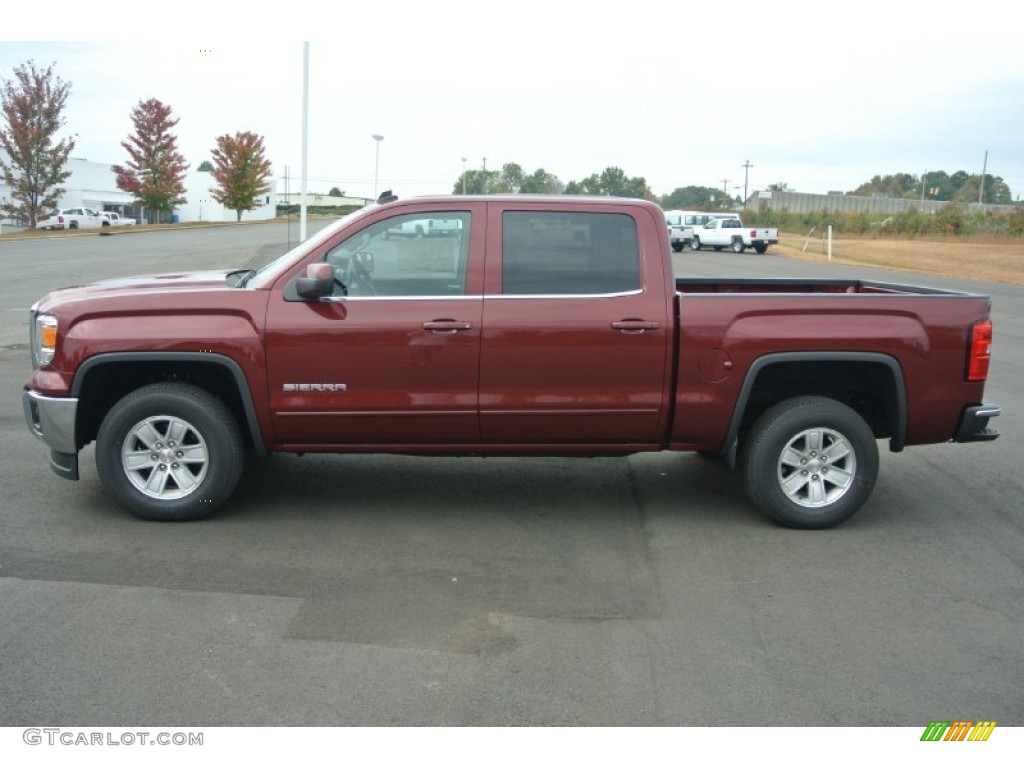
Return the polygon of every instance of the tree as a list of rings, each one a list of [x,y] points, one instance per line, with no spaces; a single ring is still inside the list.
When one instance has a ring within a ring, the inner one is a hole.
[[[205,160],[198,166],[197,171],[200,172],[211,172],[215,169],[212,164],[209,160]]]
[[[643,177],[627,177],[624,171],[617,167],[608,167],[599,174],[593,174],[587,177],[577,184],[573,181],[565,188],[568,194],[571,186],[575,193],[580,193],[590,195],[603,195],[646,199],[653,200],[654,196],[650,191]]]
[[[788,183],[783,182],[779,182],[768,185],[768,190],[774,192],[781,192],[794,191],[789,189]]]
[[[257,198],[271,189],[267,181],[271,174],[271,162],[265,158],[264,138],[247,131],[217,137],[216,146],[212,152],[214,167],[212,174],[217,185],[211,192],[213,198],[230,210],[235,210],[239,222],[243,211],[251,210],[259,205]]]
[[[533,173],[527,176],[523,180],[519,190],[521,193],[544,194],[561,194],[566,186],[553,174],[549,173],[542,168],[539,168]]]
[[[328,193],[328,196],[335,197],[344,197],[344,192],[337,187],[332,187]]]
[[[177,137],[170,131],[180,120],[171,118],[171,108],[156,99],[140,101],[130,114],[136,132],[120,145],[126,149],[131,159],[126,166],[116,165],[112,166],[118,188],[131,193],[144,208],[161,213],[169,214],[175,206],[186,202],[184,195],[184,178],[188,165],[177,149]]]
[[[6,154],[9,162],[0,161],[4,182],[11,187],[11,202],[5,201],[0,207],[6,215],[35,226],[41,214],[54,208],[65,191],[60,185],[72,174],[65,168],[70,153],[76,144],[73,138],[65,138],[54,144],[54,135],[66,124],[62,114],[72,85],[54,75],[53,65],[39,70],[31,59],[26,64],[14,68],[14,80],[4,80],[0,103],[6,127],[0,130],[0,146]]]
[[[660,204],[665,210],[678,209],[711,209],[723,203],[724,194],[721,189],[690,185],[682,188],[677,188],[671,193],[661,198]]]

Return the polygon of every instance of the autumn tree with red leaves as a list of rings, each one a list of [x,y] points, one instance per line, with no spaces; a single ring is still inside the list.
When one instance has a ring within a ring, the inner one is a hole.
[[[261,203],[257,199],[270,190],[267,180],[271,174],[271,162],[265,158],[264,138],[251,132],[236,132],[234,137],[226,134],[216,138],[216,145],[212,152],[213,166],[212,176],[217,185],[211,192],[212,197],[227,208],[237,212],[237,221],[241,220],[242,212],[258,207]]]
[[[7,127],[0,129],[0,145],[8,160],[0,159],[0,170],[5,184],[9,185],[11,201],[4,200],[0,208],[7,216],[23,221],[34,227],[43,213],[55,208],[65,189],[59,186],[72,174],[66,168],[68,158],[75,145],[74,139],[66,138],[54,144],[54,136],[65,124],[63,113],[72,83],[63,81],[53,73],[53,65],[39,70],[32,60],[14,69],[14,80],[4,80],[0,100],[0,107]]]
[[[128,152],[131,159],[126,166],[116,165],[112,166],[118,188],[133,194],[138,202],[146,209],[164,214],[170,214],[176,206],[186,202],[184,182],[185,172],[189,166],[177,149],[177,137],[170,131],[180,120],[171,118],[171,108],[154,98],[141,102],[132,110],[131,117],[136,132],[120,145]]]

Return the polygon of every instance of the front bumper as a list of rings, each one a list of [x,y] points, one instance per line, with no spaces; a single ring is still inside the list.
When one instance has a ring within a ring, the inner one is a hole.
[[[989,420],[1001,415],[1001,409],[999,405],[992,403],[984,403],[980,405],[968,407],[964,413],[954,439],[957,442],[991,441],[999,437],[1000,432],[988,426]]]
[[[78,400],[74,398],[57,398],[45,396],[26,388],[23,392],[23,408],[29,431],[51,448],[51,469],[62,478],[78,480],[78,447],[76,443],[75,430]]]

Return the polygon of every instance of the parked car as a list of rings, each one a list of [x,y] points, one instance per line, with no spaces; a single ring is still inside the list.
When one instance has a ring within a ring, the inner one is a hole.
[[[740,219],[736,217],[711,218],[695,230],[691,244],[692,250],[699,250],[704,246],[712,246],[716,251],[728,247],[737,253],[742,253],[748,246],[760,254],[764,254],[769,246],[778,242],[778,228],[767,228],[745,227]]]
[[[117,212],[109,211],[105,211],[100,214],[109,224],[111,226],[131,226],[136,224],[136,219],[123,217]]]
[[[53,291],[34,304],[28,317],[34,370],[21,396],[28,429],[50,447],[50,467],[63,478],[78,479],[80,449],[94,442],[98,475],[111,497],[143,519],[173,521],[203,518],[231,497],[248,454],[329,452],[458,455],[613,455],[666,450],[715,454],[738,472],[752,503],[784,526],[824,529],[848,518],[869,499],[879,470],[878,440],[895,452],[920,444],[989,441],[999,436],[989,425],[1001,407],[983,400],[992,343],[991,298],[980,294],[851,279],[674,278],[663,210],[643,200],[517,195],[418,198],[368,206],[331,225],[259,270],[207,271],[127,278]],[[459,219],[465,237],[384,239],[403,221]]]
[[[103,217],[101,213],[91,208],[81,207],[79,208],[71,208],[55,211],[37,224],[37,228],[50,230],[61,229],[72,229],[99,228],[105,226],[110,226],[110,221]]]
[[[736,214],[680,210],[665,211],[666,222],[669,227],[669,234],[670,242],[674,251],[679,252],[691,245],[695,230],[711,219],[718,218],[732,217]]]

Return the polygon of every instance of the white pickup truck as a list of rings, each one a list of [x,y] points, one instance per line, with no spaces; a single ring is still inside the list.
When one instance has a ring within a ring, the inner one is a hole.
[[[83,207],[78,208],[72,208],[55,211],[37,223],[36,229],[73,229],[96,228],[110,225],[110,222],[94,209]]]
[[[745,227],[739,218],[731,218],[714,218],[695,228],[693,238],[690,244],[692,250],[699,250],[704,246],[710,246],[719,251],[729,246],[735,253],[742,253],[747,247],[752,248],[759,254],[765,253],[770,245],[778,244],[778,228],[765,228]]]
[[[111,211],[105,211],[100,214],[108,223],[111,226],[130,226],[136,224],[136,220],[133,218],[122,217],[119,213]]]

